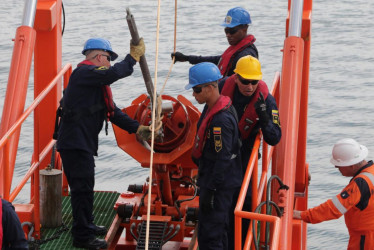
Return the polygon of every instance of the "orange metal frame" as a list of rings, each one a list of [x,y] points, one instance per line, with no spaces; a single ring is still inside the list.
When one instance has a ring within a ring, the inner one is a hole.
[[[31,177],[31,191],[29,204],[14,204],[21,221],[31,222],[35,225],[33,237],[40,239],[39,190],[39,170],[45,168],[49,163],[54,142],[52,138],[54,126],[54,118],[62,92],[62,82],[67,85],[72,69],[70,63],[61,69],[61,22],[62,0],[39,0],[37,4],[34,27],[21,26],[17,29],[6,94],[0,128],[0,184],[0,195],[12,202]],[[22,124],[34,110],[34,148],[30,167],[25,175],[12,192],[11,188],[21,128]],[[24,112],[31,62],[34,54],[34,101]],[[57,154],[55,167],[61,169],[61,163]]]
[[[303,11],[301,37],[287,37],[284,42],[282,72],[281,77],[276,75],[273,85],[272,93],[276,98],[279,109],[282,131],[282,139],[274,150],[271,146],[269,152],[268,145],[263,141],[263,151],[262,172],[259,185],[257,187],[257,175],[258,161],[257,150],[260,144],[260,135],[256,140],[244,179],[243,184],[235,211],[235,249],[241,249],[241,222],[242,218],[265,222],[272,222],[271,233],[272,239],[270,243],[270,249],[306,249],[307,225],[299,220],[293,220],[292,216],[294,208],[304,211],[307,207],[308,191],[308,165],[306,161],[307,117],[309,80],[309,72],[311,29],[311,20],[312,0],[304,0]],[[266,181],[270,160],[272,164],[271,175],[277,175],[290,189],[284,192],[277,193],[278,185],[272,186],[271,198],[276,203],[284,208],[284,215],[280,219],[274,215],[263,215],[242,211],[246,190],[252,177],[253,195],[252,199],[253,209],[265,199]],[[246,237],[244,249],[249,249],[253,244],[252,225]],[[286,33],[288,34],[289,15],[288,15]],[[292,0],[289,0],[289,13]],[[262,223],[261,233],[265,232]]]

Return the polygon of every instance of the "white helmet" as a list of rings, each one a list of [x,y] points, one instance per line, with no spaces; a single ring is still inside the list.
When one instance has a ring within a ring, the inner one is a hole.
[[[333,165],[340,167],[345,167],[350,166],[356,164],[360,162],[366,158],[368,154],[368,150],[365,146],[358,144],[358,142],[353,139],[348,138],[344,138],[346,139],[339,140],[334,146],[332,150],[332,157],[330,161]]]

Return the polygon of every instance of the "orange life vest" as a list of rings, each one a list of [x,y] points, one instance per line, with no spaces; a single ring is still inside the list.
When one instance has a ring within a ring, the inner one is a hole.
[[[238,124],[239,129],[241,134],[241,138],[244,140],[248,137],[258,121],[258,116],[255,110],[254,105],[260,95],[260,91],[263,94],[265,101],[269,93],[268,87],[267,87],[266,83],[260,80],[257,87],[256,91],[254,92],[250,101],[247,105],[245,110]],[[221,95],[227,96],[233,99],[234,91],[236,86],[235,79],[236,75],[235,74],[227,78],[221,91]]]
[[[344,213],[346,225],[349,230],[361,231],[372,230],[374,231],[374,197],[371,196],[366,207],[362,211],[352,204],[350,209],[349,205],[341,198],[341,194],[336,197],[334,197],[333,202],[335,206],[342,205],[346,209],[346,213]],[[366,169],[365,169],[350,182],[352,183],[354,179],[363,178],[367,183],[369,187],[370,192],[372,196],[374,195],[374,166],[372,166]],[[351,194],[355,196],[355,200],[359,201],[362,197],[361,192],[355,192]],[[349,190],[346,191],[349,192]]]
[[[209,110],[207,112],[205,116],[202,121],[195,138],[194,145],[195,145],[192,149],[192,158],[197,160],[201,157],[203,149],[205,144],[207,133],[206,134],[206,129],[208,128],[211,121],[214,116],[214,115],[223,110],[224,110],[228,109],[231,105],[231,100],[229,97],[221,95],[213,107]]]
[[[241,52],[242,51],[246,48],[252,45],[255,41],[256,40],[253,35],[248,35],[239,42],[238,44],[229,46],[222,55],[220,60],[218,64],[218,68],[219,68],[222,75],[226,77],[229,68],[231,68],[233,59],[237,53]]]

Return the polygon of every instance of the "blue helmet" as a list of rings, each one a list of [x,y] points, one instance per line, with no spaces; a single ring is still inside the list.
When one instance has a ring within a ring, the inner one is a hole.
[[[82,54],[85,55],[85,52],[88,50],[101,50],[109,52],[111,57],[111,61],[114,61],[118,56],[119,55],[112,51],[112,48],[110,43],[108,40],[101,38],[91,38],[86,41],[84,45],[84,50],[83,48]]]
[[[220,25],[222,26],[231,28],[239,25],[246,24],[251,24],[251,21],[249,12],[244,9],[240,7],[237,7],[233,8],[228,11],[223,23]]]
[[[192,66],[189,70],[189,84],[186,85],[185,88],[187,90],[195,86],[202,84],[211,82],[216,81],[222,78],[223,77],[220,72],[220,71],[216,65],[212,63],[208,62],[203,62]]]

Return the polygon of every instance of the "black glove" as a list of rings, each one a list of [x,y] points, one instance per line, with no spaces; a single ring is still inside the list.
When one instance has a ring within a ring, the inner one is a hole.
[[[214,209],[214,195],[215,191],[213,190],[209,190],[209,189],[205,191],[207,192],[203,192],[203,196],[200,196],[199,200],[200,204],[200,208],[201,208],[203,213],[208,213],[212,210]],[[201,195],[201,192],[200,193]]]
[[[254,104],[255,108],[257,115],[258,115],[260,124],[265,125],[267,125],[268,121],[270,120],[268,115],[266,111],[266,105],[264,97],[262,93],[260,91],[260,96],[258,97],[258,101]]]
[[[179,61],[180,62],[184,62],[189,60],[189,56],[187,56],[179,52],[174,52],[176,53],[171,53],[171,58],[173,59],[174,56],[175,58],[175,62]]]

